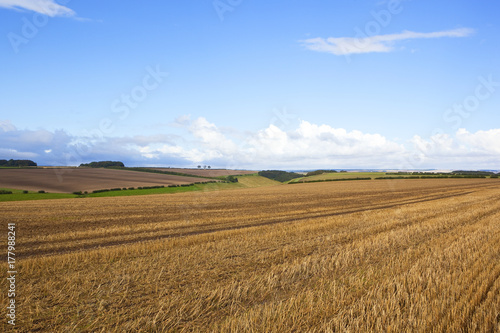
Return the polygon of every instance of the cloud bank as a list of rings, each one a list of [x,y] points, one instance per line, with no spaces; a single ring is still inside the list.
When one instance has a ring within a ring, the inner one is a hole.
[[[345,37],[313,38],[300,41],[306,48],[313,51],[330,53],[336,55],[343,55],[378,52],[390,52],[394,50],[396,42],[413,39],[424,39],[450,37],[467,37],[474,33],[474,29],[464,28],[444,31],[425,33],[406,31],[397,34],[377,35],[373,36],[356,38],[350,37]]]
[[[61,16],[74,16],[75,12],[69,8],[58,4],[53,0],[0,0],[0,7],[11,9],[23,9],[32,11],[52,17]]]
[[[341,168],[420,169],[437,168],[444,169],[500,169],[500,128],[472,133],[462,128],[452,134],[437,134],[425,139],[415,134],[408,142],[400,143],[388,139],[381,134],[342,129],[323,124],[316,124],[303,120],[287,131],[273,124],[253,133],[239,133],[234,130],[221,129],[203,117],[192,119],[183,116],[174,126],[183,131],[184,135],[161,134],[120,137],[107,137],[97,138],[71,135],[62,130],[52,132],[45,130],[19,130],[10,121],[0,121],[0,159],[21,158],[32,159],[40,165],[73,165],[96,160],[120,160],[130,166],[170,166],[195,167],[199,164],[207,164],[217,168],[258,169],[268,169],[272,168],[287,169]]]

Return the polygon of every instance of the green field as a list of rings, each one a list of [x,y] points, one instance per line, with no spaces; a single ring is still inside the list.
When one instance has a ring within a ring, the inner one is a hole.
[[[65,193],[39,193],[31,191],[25,194],[22,190],[12,189],[4,189],[14,192],[11,194],[0,194],[0,202],[9,201],[39,200],[50,199],[78,198],[93,197],[107,197],[130,196],[144,195],[159,194],[176,193],[196,191],[214,191],[237,188],[240,187],[246,187],[236,183],[211,183],[207,184],[198,184],[182,187],[169,187],[149,189],[119,190],[121,191],[109,191],[97,193],[91,193],[80,195]]]
[[[54,199],[73,198],[78,196],[72,194],[66,193],[39,193],[31,191],[27,193],[23,193],[23,190],[15,189],[4,188],[0,188],[0,190],[5,190],[13,192],[12,194],[0,194],[0,202],[7,201],[12,201],[33,200]]]

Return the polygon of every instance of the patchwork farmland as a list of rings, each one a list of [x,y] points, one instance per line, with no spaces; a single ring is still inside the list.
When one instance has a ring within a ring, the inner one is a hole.
[[[145,186],[170,185],[179,185],[212,180],[202,178],[194,177],[142,172],[126,170],[109,169],[99,168],[31,168],[29,169],[0,169],[0,188],[8,188],[35,191],[43,190],[48,192],[69,193],[76,191],[90,191],[103,189],[116,188]]]
[[[13,221],[17,226],[19,270],[19,331],[113,332],[122,331],[153,332],[187,331],[256,332],[362,332],[467,331],[492,332],[500,330],[500,182],[496,179],[424,179],[315,183],[238,189],[214,192],[195,192],[161,195],[9,202],[0,202],[2,226]],[[6,293],[0,293],[1,305],[7,305]],[[0,277],[5,280],[6,270],[2,270]],[[5,237],[0,246],[6,246]]]

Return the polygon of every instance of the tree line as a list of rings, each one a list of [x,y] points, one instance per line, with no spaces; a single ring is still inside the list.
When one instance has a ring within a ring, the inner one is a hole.
[[[82,163],[79,167],[101,168],[116,167],[123,167],[125,166],[123,162],[117,161],[99,161],[98,162]]]
[[[37,166],[37,163],[36,163],[31,160],[15,160],[11,159],[9,160],[1,159],[0,162],[0,167],[20,167]]]
[[[326,173],[338,173],[336,172],[344,173],[348,171],[343,170],[338,171],[336,170],[329,170],[319,169],[321,170],[317,170],[309,172],[305,175],[308,177],[311,176],[318,175]]]
[[[292,180],[292,179],[304,177],[304,175],[292,172],[289,172],[277,170],[264,170],[266,171],[262,171],[258,172],[259,176],[261,176],[274,180],[281,182],[284,182]]]

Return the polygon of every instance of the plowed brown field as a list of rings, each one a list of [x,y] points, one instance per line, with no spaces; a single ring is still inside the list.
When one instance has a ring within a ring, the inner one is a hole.
[[[500,181],[493,179],[432,179],[341,182],[289,185],[215,192],[194,192],[166,195],[28,201],[0,203],[0,221],[4,231],[8,222],[15,222],[17,227],[18,285],[18,331],[85,332],[242,331],[265,332],[494,332],[500,330]],[[7,308],[6,290],[0,296],[2,309]],[[0,277],[5,282],[6,269],[2,269]],[[1,247],[6,248],[6,236],[1,239]]]
[[[102,189],[145,186],[168,185],[178,185],[211,180],[201,178],[177,176],[164,174],[112,169],[96,168],[49,168],[45,169],[39,168],[31,169],[0,169],[0,188],[7,188],[29,190],[33,191],[44,190],[48,192],[65,193],[70,193],[76,191],[89,191]]]

